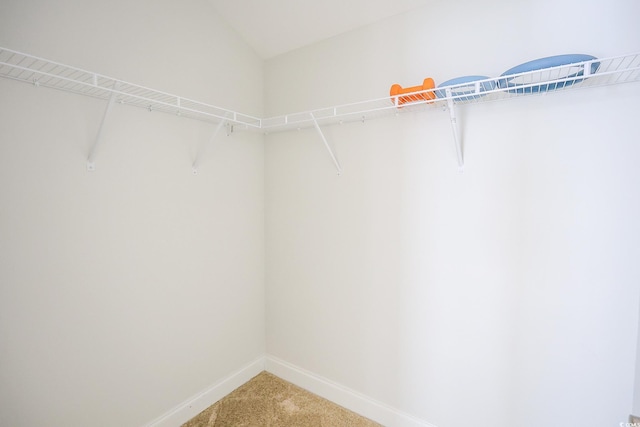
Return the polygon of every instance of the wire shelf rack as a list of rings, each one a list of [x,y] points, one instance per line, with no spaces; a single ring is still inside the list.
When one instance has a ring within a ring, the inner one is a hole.
[[[157,111],[194,119],[219,123],[222,120],[250,129],[260,129],[262,119],[255,117],[142,86],[31,55],[0,47],[0,77],[21,81],[41,87],[46,87],[107,100],[114,94],[116,103],[129,105],[144,108],[150,111]]]
[[[566,65],[479,80],[469,83],[464,83],[398,95],[284,115],[262,119],[262,129],[268,132],[305,128],[314,126],[316,122],[322,125],[367,120],[384,116],[434,109],[450,109],[460,105],[480,103],[575,89],[640,81],[640,53],[579,62]],[[432,92],[436,97],[430,96],[423,96]]]
[[[601,58],[565,65],[492,78],[405,94],[265,118],[260,118],[167,93],[31,55],[0,47],[0,76],[44,87],[52,88],[107,100],[115,95],[115,102],[194,119],[218,123],[224,121],[234,125],[234,129],[245,129],[270,133],[338,123],[367,120],[383,116],[434,109],[452,109],[458,105],[472,104],[566,90],[640,81],[640,53],[607,58]],[[424,96],[425,93],[433,93],[436,97],[430,96]]]

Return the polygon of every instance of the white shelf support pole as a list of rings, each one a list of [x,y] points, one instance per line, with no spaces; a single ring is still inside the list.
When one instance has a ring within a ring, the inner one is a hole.
[[[452,96],[451,89],[447,88],[446,90],[447,102],[450,118],[453,134],[457,160],[460,170],[462,170],[464,163],[463,155],[462,150],[462,143],[460,135],[459,128],[456,115],[455,106]]]
[[[329,153],[339,176],[342,172],[342,169],[336,157],[326,139],[313,113],[310,113],[314,126],[319,135],[323,142],[325,147]]]
[[[222,127],[226,125],[227,121],[225,120],[221,120],[216,127],[212,135],[209,140],[208,144],[200,144],[198,151],[192,165],[192,170],[194,175],[198,175],[198,161],[202,156],[204,152],[206,145],[212,144],[215,139],[222,128]]]
[[[104,112],[103,117],[101,122],[93,145],[89,153],[87,164],[87,171],[95,171],[95,165],[94,160],[96,151],[99,145],[103,138],[103,134],[105,126],[107,122],[112,108],[115,102],[117,87],[117,82],[115,82],[107,105]]]

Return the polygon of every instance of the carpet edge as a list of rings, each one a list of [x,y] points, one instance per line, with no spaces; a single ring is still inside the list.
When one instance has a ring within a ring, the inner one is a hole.
[[[249,363],[206,388],[147,424],[143,427],[176,427],[188,421],[210,406],[253,378],[261,372],[265,370],[265,355],[260,357]]]
[[[437,427],[432,424],[396,409],[356,391],[271,355],[266,354],[265,359],[265,370],[285,380],[367,418],[388,427]]]

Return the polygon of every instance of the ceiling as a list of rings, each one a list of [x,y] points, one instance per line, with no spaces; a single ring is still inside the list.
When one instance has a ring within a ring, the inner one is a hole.
[[[264,60],[278,55],[357,28],[425,5],[429,0],[209,0],[221,15]]]

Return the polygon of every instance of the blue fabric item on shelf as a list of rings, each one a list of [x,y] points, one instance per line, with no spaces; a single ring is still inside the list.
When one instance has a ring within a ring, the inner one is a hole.
[[[586,61],[591,61],[598,58],[590,55],[580,54],[564,54],[537,59],[521,64],[510,69],[501,74],[501,78],[512,76],[511,78],[498,79],[498,86],[502,89],[509,89],[508,92],[513,93],[535,93],[558,89],[583,81],[584,71],[584,64],[579,64]],[[533,81],[526,81],[526,76],[518,76],[518,74],[549,69],[549,68],[562,67],[557,69],[558,73],[563,73],[556,76],[550,77],[543,82]],[[600,66],[600,62],[591,62],[590,69],[590,74],[594,74]],[[557,82],[548,82],[551,80],[565,80]],[[573,67],[570,66],[573,64],[577,64]]]
[[[476,82],[490,79],[490,77],[473,75],[471,76],[464,76],[448,80],[438,85],[439,89],[435,91],[438,98],[446,98],[447,94],[445,88],[450,87],[452,98],[456,101],[463,101],[475,99],[486,94],[480,93],[476,93]],[[489,80],[479,83],[479,92],[485,92],[495,89],[496,85],[494,81]]]

